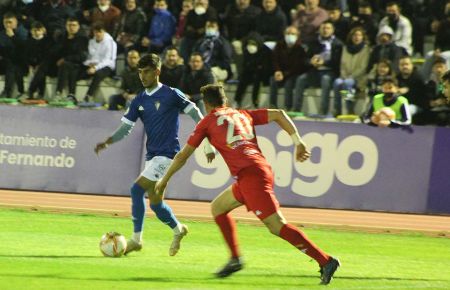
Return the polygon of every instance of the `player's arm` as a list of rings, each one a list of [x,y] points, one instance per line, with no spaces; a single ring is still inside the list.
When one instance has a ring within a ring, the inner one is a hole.
[[[122,123],[113,134],[104,141],[97,144],[94,150],[95,150],[96,155],[97,154],[102,150],[106,149],[108,146],[121,140],[127,136],[129,135],[132,130],[133,126],[133,124],[126,122],[121,121],[123,122]]]
[[[203,117],[203,116],[198,107],[193,103],[191,103],[184,109],[184,113],[188,114],[197,124]],[[209,142],[207,138],[205,141],[204,151],[207,158],[208,163],[211,163],[215,158],[216,150]]]
[[[287,115],[284,110],[276,109],[268,109],[268,122],[275,122],[285,131],[290,135],[295,146],[296,150],[296,160],[302,162],[306,160],[311,156],[311,152],[306,148],[306,145],[300,136],[296,127],[292,121]]]
[[[171,164],[166,173],[161,180],[156,183],[155,188],[155,192],[158,194],[162,194],[166,188],[167,184],[173,175],[184,166],[186,162],[195,150],[196,148],[188,144],[186,144],[181,151],[178,152],[175,156],[172,163]]]

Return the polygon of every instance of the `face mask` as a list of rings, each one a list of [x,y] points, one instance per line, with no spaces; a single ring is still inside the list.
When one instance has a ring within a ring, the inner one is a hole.
[[[290,34],[286,34],[288,35],[285,35],[285,41],[289,46],[295,44],[298,38],[297,35]]]
[[[25,4],[29,4],[33,3],[33,0],[23,0],[21,1]]]
[[[247,44],[247,48],[246,46],[248,52],[250,53],[248,54],[253,54],[257,53],[258,49],[259,48],[255,45],[250,45],[252,44],[248,45]]]
[[[205,34],[207,37],[211,37],[216,36],[219,34],[217,30],[213,29],[206,29]]]
[[[197,15],[202,15],[206,13],[206,9],[202,6],[196,6],[194,10]]]
[[[36,36],[38,37],[33,36],[32,35],[33,39],[38,40],[40,40],[44,38],[44,37],[43,33],[42,35]]]
[[[384,96],[387,98],[392,98],[394,95],[394,93],[390,92],[388,93],[384,93]]]
[[[389,13],[385,15],[389,18],[389,20],[393,21],[397,19],[397,15],[394,13]]]
[[[98,6],[101,11],[104,12],[109,9],[110,6],[108,5],[99,6],[101,5]]]

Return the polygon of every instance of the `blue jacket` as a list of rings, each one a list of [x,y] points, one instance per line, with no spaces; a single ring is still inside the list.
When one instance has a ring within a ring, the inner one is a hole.
[[[148,34],[148,38],[150,39],[152,45],[161,47],[167,45],[171,44],[173,35],[175,34],[176,28],[176,20],[174,16],[167,10],[156,10],[152,18]]]

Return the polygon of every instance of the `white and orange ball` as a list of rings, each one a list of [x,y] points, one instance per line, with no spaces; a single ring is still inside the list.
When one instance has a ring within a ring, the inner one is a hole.
[[[375,124],[381,127],[385,127],[389,125],[392,120],[395,120],[396,116],[395,112],[390,108],[389,107],[385,107],[373,113],[371,117],[371,121]]]
[[[114,232],[108,232],[103,235],[99,244],[100,250],[104,256],[111,257],[119,257],[123,255],[126,249],[127,243],[126,238],[122,235],[120,233]]]

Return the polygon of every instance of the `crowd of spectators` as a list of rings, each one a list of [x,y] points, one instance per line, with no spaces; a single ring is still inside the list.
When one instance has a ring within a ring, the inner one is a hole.
[[[112,96],[109,105],[110,109],[123,109],[139,89],[135,60],[145,53],[159,53],[164,59],[161,77],[162,81],[183,91],[202,108],[200,87],[211,82],[238,83],[233,106],[240,107],[247,88],[252,85],[252,102],[255,107],[259,106],[260,86],[270,86],[270,105],[301,113],[306,87],[321,88],[320,116],[337,116],[344,113],[355,114],[355,99],[364,98],[372,102],[374,97],[382,92],[386,79],[395,79],[396,94],[406,98],[413,123],[448,125],[449,106],[442,102],[442,87],[439,78],[450,65],[450,0],[194,0],[0,0],[0,14],[3,24],[0,30],[0,74],[4,75],[4,88],[0,92],[0,98],[60,100],[89,102],[95,95],[102,79],[114,76],[123,80],[119,95]],[[79,79],[91,79],[87,94],[79,97],[76,92],[76,84]],[[127,59],[125,71],[117,71],[116,65],[117,53]],[[56,78],[56,91],[45,92],[47,76]],[[435,35],[434,48],[424,52],[426,35]],[[284,88],[284,105],[279,102],[278,88]],[[421,67],[414,67],[414,59],[424,59]],[[29,88],[24,87],[24,76],[29,78]],[[335,101],[330,105],[331,92]]]

